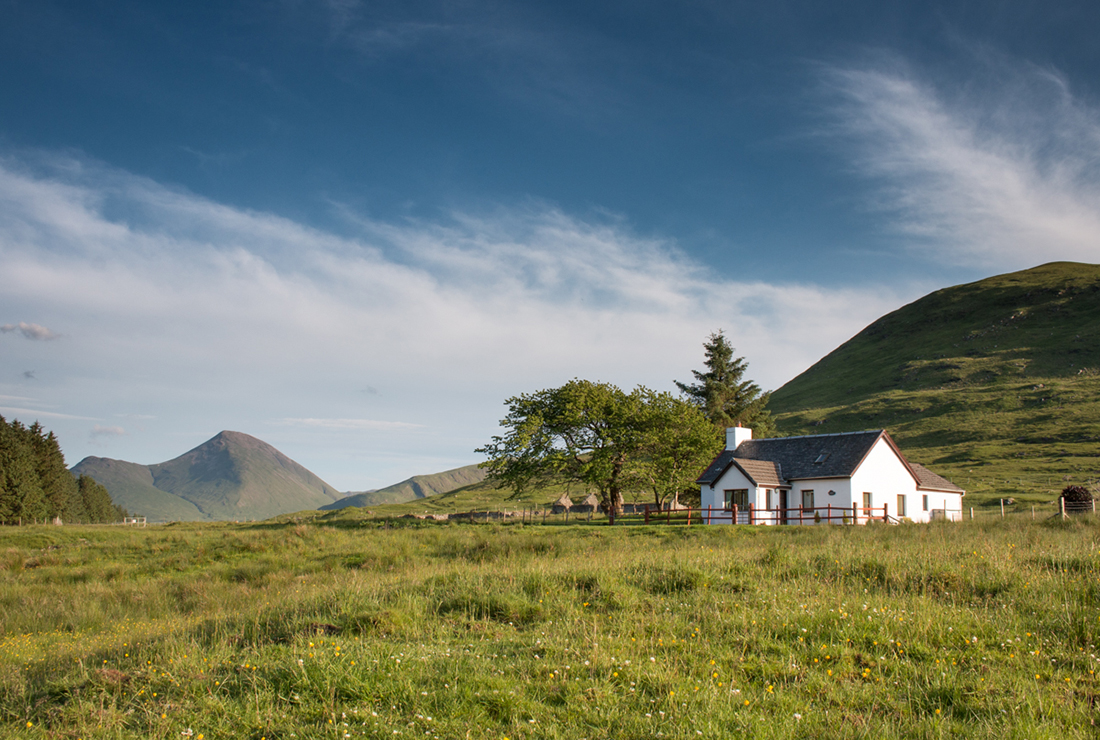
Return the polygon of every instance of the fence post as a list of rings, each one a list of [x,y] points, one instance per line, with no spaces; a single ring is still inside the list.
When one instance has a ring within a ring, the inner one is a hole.
[[[973,520],[974,518],[974,511],[973,507],[970,507],[970,519]]]
[[[687,525],[691,527],[691,522],[692,510],[691,508],[688,508],[687,513]]]
[[[646,503],[644,511],[644,523],[648,525],[650,522],[650,512],[649,505]]]
[[[712,505],[708,505],[707,510],[706,518],[706,522],[708,525],[711,523],[712,515]]]
[[[827,503],[827,518],[826,520],[828,524],[831,524],[833,519],[831,503]]]
[[[854,525],[858,523],[858,511],[857,504],[853,502],[852,507],[852,524]]]
[[[1059,498],[1060,504],[1061,517],[1064,521],[1066,519],[1065,500],[1064,496]]]
[[[1001,515],[1002,519],[1005,517],[1004,500],[1002,497],[1001,499],[999,499]]]
[[[749,504],[748,517],[748,522],[751,526],[755,524],[754,513],[754,504],[750,502]]]
[[[888,509],[888,503],[884,503],[883,508],[883,522],[887,524],[889,520]]]

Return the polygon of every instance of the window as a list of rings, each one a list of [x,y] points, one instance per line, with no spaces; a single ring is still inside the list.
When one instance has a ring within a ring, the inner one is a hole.
[[[922,501],[923,511],[929,511],[929,496],[925,493],[922,497]]]
[[[773,499],[772,497],[773,493],[772,489],[765,489],[765,508],[769,510],[773,509]]]
[[[814,510],[814,490],[810,489],[805,489],[801,491],[802,501],[802,506],[803,510]]]
[[[897,495],[897,517],[900,518],[907,516],[906,509],[906,496],[901,494]]]
[[[863,512],[865,515],[871,510],[872,506],[872,492],[863,492],[862,496],[863,498]]]
[[[823,452],[815,459],[814,464],[823,464],[828,458],[830,453]]]
[[[748,506],[748,489],[728,489],[724,491],[724,498],[723,505],[725,510],[731,511],[735,505],[740,510],[747,510]]]

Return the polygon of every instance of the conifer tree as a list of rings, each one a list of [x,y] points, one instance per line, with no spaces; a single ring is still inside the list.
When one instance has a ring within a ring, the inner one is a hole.
[[[771,393],[763,393],[757,383],[743,378],[748,367],[744,357],[734,357],[735,351],[721,331],[709,335],[708,341],[704,343],[706,370],[693,372],[696,382],[692,384],[675,381],[682,394],[691,402],[698,406],[712,423],[721,428],[730,427],[739,424],[753,429],[754,437],[761,438],[775,435],[775,423],[766,406]]]
[[[30,522],[45,519],[48,512],[46,501],[38,478],[33,446],[30,440],[32,433],[18,421],[0,424],[0,502],[0,511],[6,522]]]
[[[53,432],[46,433],[36,421],[28,430],[29,434],[28,439],[34,451],[36,470],[47,507],[48,518],[60,517],[64,521],[73,521],[78,519],[78,512],[72,510],[74,502],[79,499],[75,479],[68,469],[58,442]]]
[[[91,478],[83,475],[79,482],[67,468],[58,440],[52,432],[47,432],[36,422],[28,428],[15,419],[9,423],[0,415],[0,523],[33,523],[60,517],[63,522],[117,522],[126,516],[125,510],[114,505],[107,490]]]

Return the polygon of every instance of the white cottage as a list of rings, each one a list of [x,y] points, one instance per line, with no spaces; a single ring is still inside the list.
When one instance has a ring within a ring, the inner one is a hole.
[[[885,430],[753,440],[751,428],[727,428],[727,445],[698,479],[705,522],[716,524],[723,523],[767,524],[864,523],[871,520],[895,521],[905,519],[923,523],[938,518],[960,520],[964,490],[920,465],[908,461]]]

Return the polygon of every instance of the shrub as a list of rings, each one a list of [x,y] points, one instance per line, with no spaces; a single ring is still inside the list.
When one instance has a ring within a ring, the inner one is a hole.
[[[1071,485],[1064,488],[1060,497],[1068,503],[1088,503],[1092,501],[1093,497],[1091,493],[1083,486]]]

